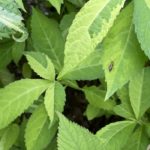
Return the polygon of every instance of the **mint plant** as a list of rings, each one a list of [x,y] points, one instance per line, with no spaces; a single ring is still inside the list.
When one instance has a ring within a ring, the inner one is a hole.
[[[149,38],[150,2],[147,0],[96,0],[48,0],[44,1],[38,0],[28,0],[24,1],[20,0],[0,0],[0,149],[5,150],[109,150],[145,150],[149,147],[150,131],[150,102],[149,93],[150,85]]]

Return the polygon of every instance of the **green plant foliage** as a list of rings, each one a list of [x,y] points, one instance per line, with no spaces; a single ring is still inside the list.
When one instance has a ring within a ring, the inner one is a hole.
[[[55,83],[51,83],[51,84],[47,90],[45,96],[44,101],[45,107],[51,122],[52,125],[56,119],[55,111],[56,112],[63,112],[64,107],[65,103],[65,92],[63,86],[58,82],[53,82]]]
[[[129,139],[127,143],[127,145],[126,145],[124,150],[126,149],[130,150],[134,150],[132,149],[137,150],[143,150],[147,149],[147,145],[149,144],[149,140],[147,134],[145,132],[143,127],[139,127],[133,134]]]
[[[106,91],[102,90],[101,89],[94,86],[92,87],[84,87],[83,90],[85,94],[87,101],[88,99],[89,104],[93,105],[93,106],[98,108],[101,109],[108,110],[112,110],[115,105],[115,102],[111,100],[107,101],[104,101],[105,97]]]
[[[60,28],[62,32],[63,37],[66,39],[67,35],[68,35],[69,29],[72,23],[74,18],[75,18],[76,13],[74,12],[71,13],[66,15],[62,18],[62,19],[60,23]]]
[[[135,30],[137,34],[137,36],[141,45],[142,48],[147,56],[150,58],[150,50],[149,46],[150,34],[149,28],[150,28],[149,22],[150,18],[150,4],[149,0],[134,0],[135,7],[134,10],[134,18]]]
[[[5,131],[2,136],[0,140],[0,148],[3,150],[9,150],[13,145],[16,141],[18,137],[19,133],[19,126],[15,124],[13,124],[11,125],[5,129]]]
[[[20,42],[25,40],[27,37],[28,36],[27,31],[26,31],[22,22],[23,19],[19,10],[18,11],[18,6],[15,2],[14,0],[12,4],[12,0],[7,0],[3,1],[1,0],[0,3],[0,39],[5,38],[3,37],[7,38],[11,35],[13,35],[13,36],[15,40]],[[17,38],[14,36],[15,32],[18,32],[22,34],[21,38]]]
[[[59,124],[58,142],[58,150],[92,150],[90,149],[96,150],[100,149],[99,142],[98,138],[97,138],[91,133],[87,130],[83,128],[78,125],[67,120],[63,115],[59,114],[60,121]],[[67,133],[66,131],[67,129]],[[93,146],[94,144],[94,148]]]
[[[100,144],[99,144],[102,150],[108,150],[112,149],[117,150],[121,150],[125,145],[127,141],[127,140],[130,136],[135,126],[135,122],[131,121],[121,121],[119,122],[110,124],[105,127],[96,133],[96,135],[99,139],[100,140]],[[119,143],[118,141],[119,139]]]
[[[104,42],[103,47],[104,45],[104,51],[102,59],[103,63],[103,67],[105,71],[105,75],[107,83],[107,90],[106,99],[107,99],[126,83],[135,75],[140,71],[141,71],[143,66],[144,66],[145,61],[145,57],[141,50],[135,34],[134,32],[134,28],[132,20],[133,4],[131,4],[127,7],[121,12],[114,25],[109,32],[107,37]],[[113,46],[112,48],[112,44],[113,42]]]
[[[68,0],[69,2],[79,7],[83,6],[86,1],[87,0]]]
[[[48,0],[57,10],[58,14],[59,12],[60,14],[61,4],[63,4],[63,0]]]
[[[0,120],[1,124],[0,125],[0,129],[4,128],[5,127],[12,121],[27,109],[33,102],[33,101],[38,99],[38,98],[45,89],[49,87],[48,86],[49,82],[44,80],[37,80],[25,79],[23,80],[17,81],[10,84],[3,89],[0,90]],[[22,100],[23,98],[24,102],[22,102]],[[3,113],[4,112],[6,113]]]
[[[26,144],[28,150],[40,150],[45,148],[54,136],[56,132],[57,128],[55,127],[53,127],[49,128],[49,122],[48,118],[44,105],[40,105],[35,111],[30,118],[26,128],[25,138]],[[38,115],[38,119],[37,117]]]
[[[95,0],[91,0],[84,5],[84,6],[76,16],[71,27],[70,27],[65,48],[65,52],[64,67],[59,76],[60,79],[74,79],[73,76],[77,78],[74,78],[80,80],[82,79],[82,77],[87,80],[96,78],[100,75],[94,70],[98,70],[99,66],[98,68],[94,69],[95,64],[90,67],[94,68],[89,72],[94,72],[91,74],[87,74],[86,68],[90,65],[86,63],[90,61],[92,62],[89,64],[91,64],[97,59],[91,60],[94,56],[92,56],[95,51],[95,47],[99,44],[106,35],[109,29],[112,25],[122,6],[123,6],[124,0],[113,0],[103,1]],[[85,72],[86,70],[86,76],[84,76],[83,77],[82,69],[84,69],[83,72]],[[78,72],[80,73],[76,73],[76,69]],[[79,74],[79,77],[76,75]],[[106,13],[107,15],[104,14]]]
[[[137,119],[141,118],[145,112],[150,106],[149,90],[148,90],[150,86],[149,75],[150,77],[150,69],[149,67],[145,69],[144,68],[142,72],[136,75],[136,77],[134,77],[131,81],[129,86],[130,90],[130,97],[131,105],[134,111],[135,115]]]
[[[48,80],[53,81],[55,80],[55,70],[53,64],[49,58],[45,54],[38,52],[30,52],[26,54],[26,55],[28,62],[33,70],[41,77]]]
[[[0,150],[148,150],[150,146],[149,140],[150,136],[150,68],[150,0],[43,0],[0,0]]]
[[[4,68],[11,62],[12,58],[12,42],[3,42],[5,43],[1,43],[0,46],[0,63],[1,61],[0,65],[0,69]]]
[[[15,42],[12,47],[12,58],[15,63],[18,64],[19,61],[23,55],[25,47],[25,42],[19,43]]]
[[[23,0],[15,0],[19,7],[20,8],[25,11],[26,11],[24,7],[24,5],[22,1]]]
[[[48,55],[51,59],[55,66],[57,70],[60,70],[61,68],[62,67],[64,54],[63,53],[64,45],[64,41],[61,35],[61,33],[58,24],[55,20],[51,19],[49,19],[42,14],[38,10],[34,9],[33,12],[31,23],[31,29],[32,27],[31,36],[33,42],[33,46],[37,52],[38,51],[39,51],[44,53]]]
[[[121,104],[114,107],[114,110],[116,114],[127,119],[134,119],[135,117],[131,104],[129,96],[129,91],[127,87],[126,86],[122,88],[122,89],[117,92],[117,94],[121,101]]]
[[[94,105],[88,104],[87,108],[86,109],[85,114],[88,120],[92,120],[93,119],[104,115],[105,113],[105,111],[96,107],[92,106]]]

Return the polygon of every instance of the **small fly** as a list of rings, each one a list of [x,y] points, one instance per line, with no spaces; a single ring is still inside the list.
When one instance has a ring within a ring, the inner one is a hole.
[[[114,66],[114,62],[112,60],[110,64],[108,67],[109,72],[111,72]]]

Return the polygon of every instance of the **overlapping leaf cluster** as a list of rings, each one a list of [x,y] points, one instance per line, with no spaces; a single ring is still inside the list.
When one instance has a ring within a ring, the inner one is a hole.
[[[0,87],[0,149],[5,150],[25,149],[30,150],[94,150],[129,150],[133,149],[140,150],[144,150],[148,147],[150,135],[150,99],[149,95],[150,83],[150,69],[149,65],[150,51],[150,22],[150,2],[147,0],[88,0],[90,1],[82,0],[48,0],[39,5],[57,9],[46,15],[36,7],[32,9],[32,13],[29,13],[30,8],[25,9],[28,3],[17,0],[0,0]],[[70,87],[80,91],[84,94],[88,104],[84,114],[89,121],[95,118],[104,116],[108,118],[112,116],[120,116],[122,121],[108,124],[94,134],[90,132],[86,129],[68,120],[62,114],[64,110],[66,99],[65,87]],[[76,82],[78,80],[93,80],[98,79],[101,83],[97,86],[85,86],[81,89]],[[27,15],[24,19],[22,14]]]

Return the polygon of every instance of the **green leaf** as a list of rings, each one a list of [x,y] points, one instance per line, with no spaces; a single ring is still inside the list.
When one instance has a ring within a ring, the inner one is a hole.
[[[3,37],[7,38],[11,35],[13,35],[13,36],[15,40],[20,42],[26,40],[28,36],[28,34],[22,22],[23,18],[22,19],[21,13],[18,9],[18,7],[17,3],[13,2],[11,1],[13,0],[7,0],[3,1],[0,1],[0,39],[5,38]],[[17,31],[18,32],[22,34],[23,35],[19,38],[14,37],[14,35]]]
[[[135,117],[131,104],[129,96],[129,90],[127,86],[124,86],[121,90],[117,91],[117,94],[120,100],[121,100],[121,104],[116,106],[115,108],[114,106],[114,112],[118,115],[127,119],[134,119]]]
[[[134,111],[136,118],[139,119],[142,117],[145,112],[150,106],[150,99],[149,95],[150,81],[149,79],[150,75],[150,67],[147,68],[142,70],[142,72],[136,75],[131,81],[129,85],[129,90],[131,105]]]
[[[112,123],[106,126],[96,133],[96,135],[99,139],[100,140],[99,145],[101,147],[100,150],[121,150],[123,148],[131,134],[135,126],[135,122],[131,121],[119,121],[115,123]]]
[[[123,150],[134,150],[132,149],[137,150],[146,150],[148,146],[149,142],[149,139],[145,132],[143,127],[140,127],[136,130],[135,131],[130,137],[128,141]]]
[[[0,43],[0,69],[4,68],[11,62],[12,58],[12,43],[10,42],[3,42],[5,43]]]
[[[107,91],[106,98],[104,99],[108,99],[111,96],[134,76],[139,72],[141,71],[144,65],[146,59],[145,56],[141,50],[135,34],[134,31],[134,27],[132,21],[133,4],[131,3],[121,12],[116,21],[114,25],[111,29],[106,38],[103,45],[104,47],[104,52],[102,57],[103,67],[104,71],[105,69],[105,75],[107,83]]]
[[[14,81],[14,75],[10,73],[8,69],[1,69],[0,72],[0,84],[1,82],[3,86],[4,86]]]
[[[36,51],[39,51],[48,55],[52,61],[54,65],[57,70],[57,71],[61,69],[63,64],[64,52],[63,53],[64,45],[64,41],[61,34],[58,23],[55,20],[51,19],[48,18],[39,12],[38,10],[34,9],[33,8],[33,13],[31,23],[31,29],[32,27],[31,35],[33,43],[33,46]]]
[[[115,105],[115,102],[111,100],[107,101],[104,101],[105,97],[106,91],[100,89],[99,87],[92,86],[90,87],[84,87],[83,90],[85,94],[87,101],[92,105],[97,108],[107,110],[112,110]]]
[[[60,118],[59,126],[58,141],[58,150],[99,150],[102,148],[99,145],[99,141],[96,136],[89,132],[87,129],[83,128],[75,123],[72,122],[67,120],[63,115],[59,114],[59,120]]]
[[[48,118],[44,105],[40,105],[35,111],[30,118],[27,124],[25,136],[25,139],[27,150],[42,150],[47,147],[48,143],[52,140],[55,135],[57,130],[57,126],[51,126],[53,127],[49,128],[49,122]]]
[[[19,146],[21,150],[26,150],[26,147],[25,149],[26,145],[25,147],[25,141],[24,134],[25,136],[25,131],[27,124],[28,120],[24,117],[20,125],[20,133],[18,138],[17,143],[16,145],[20,145]]]
[[[62,80],[66,79],[73,80],[91,80],[99,78],[105,76],[102,74],[104,74],[102,69],[101,62],[101,50],[96,50],[90,54],[84,61],[79,64],[80,65],[73,69],[72,72],[68,72],[67,75],[68,76],[63,76]],[[58,77],[58,79],[61,79],[61,73]],[[70,63],[69,61],[68,63]]]
[[[60,14],[61,4],[63,4],[63,0],[48,0],[56,9],[59,14]]]
[[[80,70],[84,67],[86,69],[82,72],[88,76],[85,78],[82,73],[78,77],[78,79],[84,78],[85,79],[94,79],[97,74],[96,74],[94,69],[90,71],[87,72],[86,68],[90,65],[86,61],[90,60],[92,64],[96,64],[96,62],[92,63],[94,60],[91,55],[95,50],[96,46],[101,42],[106,35],[111,26],[112,26],[115,19],[123,5],[125,0],[108,0],[104,1],[94,0],[89,0],[83,7],[76,16],[71,27],[70,28],[65,47],[65,54],[64,67],[59,76],[59,79],[72,79],[72,77],[79,73],[74,74],[74,72]],[[97,70],[100,69],[98,66]],[[93,72],[91,76],[91,72],[91,71]],[[90,74],[88,77],[89,72]]]
[[[23,54],[25,47],[25,42],[19,43],[17,42],[16,41],[12,47],[12,58],[15,63],[18,64],[19,61],[23,55]]]
[[[54,82],[53,84],[52,82],[46,92],[44,100],[45,107],[51,122],[51,125],[56,119],[55,112],[63,112],[65,103],[65,91],[62,85],[58,82]]]
[[[57,147],[57,138],[54,138],[51,142],[47,147],[45,150],[58,150]]]
[[[70,13],[66,15],[65,14],[60,23],[60,28],[62,32],[63,37],[66,39],[67,35],[68,35],[69,29],[72,23],[74,18],[75,18],[76,13],[74,12],[72,12]]]
[[[105,115],[105,111],[96,107],[92,106],[94,105],[89,104],[88,105],[84,114],[85,114],[88,120],[91,120],[97,117],[99,117]]]
[[[20,80],[12,83],[0,90],[0,123],[0,129],[4,128],[5,127],[11,122],[15,119],[29,107],[33,102],[35,100],[40,96],[43,91],[47,89],[49,85],[49,82],[44,80],[40,80],[24,79],[25,80]]]
[[[28,62],[32,69],[41,77],[48,80],[53,81],[55,80],[55,70],[53,64],[49,58],[48,57],[48,56],[42,53],[38,52],[28,52],[26,55]]]
[[[150,38],[150,29],[149,31],[150,26],[149,22],[150,18],[150,5],[149,0],[134,0],[134,18],[135,30],[137,34],[137,36],[142,48],[147,56],[150,58],[150,42],[149,44]]]
[[[19,126],[15,124],[13,124],[9,126],[4,133],[1,139],[0,140],[0,149],[3,150],[10,150],[10,149],[15,143],[18,137],[19,133]]]
[[[25,7],[24,9],[24,5],[22,1],[23,0],[15,0],[19,7],[20,8],[24,11],[26,12]]]
[[[81,7],[85,4],[86,0],[69,0],[67,1],[79,7]]]
[[[31,78],[32,76],[32,71],[30,65],[28,63],[24,63],[22,69],[22,76],[25,78]]]

